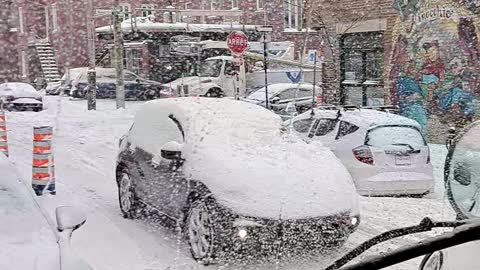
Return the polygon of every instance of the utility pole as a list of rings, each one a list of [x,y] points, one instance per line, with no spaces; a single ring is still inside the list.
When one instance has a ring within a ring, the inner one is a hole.
[[[89,66],[87,74],[88,84],[88,90],[86,94],[87,96],[87,104],[88,110],[96,110],[96,82],[95,59],[95,31],[94,27],[93,6],[93,0],[88,0],[87,13],[87,30],[88,48],[89,62]]]
[[[269,105],[268,84],[268,77],[267,72],[268,66],[267,55],[268,57],[267,44],[267,32],[265,31],[263,36],[264,54],[264,62],[263,60],[264,67],[265,93],[265,106],[268,110],[269,109]]]
[[[123,33],[121,27],[121,23],[119,13],[119,0],[114,0],[114,4],[113,17],[114,25],[113,29],[114,33],[114,52],[113,50],[114,58],[114,66],[116,70],[116,81],[117,79],[116,88],[116,105],[117,109],[121,108],[125,108],[125,96],[123,66]]]

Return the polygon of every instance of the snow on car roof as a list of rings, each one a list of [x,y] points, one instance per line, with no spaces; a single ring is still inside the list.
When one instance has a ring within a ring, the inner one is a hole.
[[[137,112],[131,134],[131,148],[139,147],[153,153],[154,158],[159,156],[161,146],[173,140],[181,143],[182,137],[170,115],[179,121],[184,131],[186,141],[182,149],[182,157],[186,159],[182,171],[190,178],[200,180],[206,184],[219,203],[232,209],[239,214],[250,216],[278,219],[279,216],[286,219],[325,216],[348,212],[358,214],[357,196],[351,177],[346,169],[330,150],[319,143],[308,144],[301,140],[291,141],[281,131],[281,120],[279,116],[260,106],[236,100],[188,97],[155,100],[148,102]]]
[[[11,91],[32,92],[37,92],[33,86],[29,84],[20,82],[10,82],[6,83],[0,84],[0,91]]]
[[[416,121],[403,116],[391,113],[384,112],[371,109],[357,109],[355,110],[342,110],[341,113],[342,114],[341,119],[352,123],[360,127],[365,128],[370,128],[381,125],[407,125],[416,127],[420,129],[421,127]],[[337,116],[338,110],[327,110],[315,109],[315,118],[336,118]],[[310,110],[296,117],[295,120],[300,119],[309,118],[311,114]]]
[[[214,56],[216,57],[211,57],[205,60],[220,60],[233,61],[233,56]]]

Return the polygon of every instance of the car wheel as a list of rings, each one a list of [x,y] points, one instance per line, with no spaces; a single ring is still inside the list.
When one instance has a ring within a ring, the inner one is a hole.
[[[118,192],[120,208],[123,214],[124,218],[132,219],[136,217],[139,210],[139,205],[137,197],[136,197],[134,184],[130,176],[126,170],[125,170],[120,173],[118,180]]]
[[[214,224],[212,219],[211,204],[204,200],[197,200],[192,203],[187,215],[186,224],[186,234],[192,257],[205,265],[211,264],[216,252],[215,251],[218,245],[216,245],[215,230]]]
[[[428,254],[423,258],[419,268],[419,270],[442,270],[443,268],[443,262],[444,258],[443,253],[442,251],[438,251],[433,253]]]

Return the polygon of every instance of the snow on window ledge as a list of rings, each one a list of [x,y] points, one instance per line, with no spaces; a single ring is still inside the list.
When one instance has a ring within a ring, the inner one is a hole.
[[[306,30],[305,28],[301,30],[300,30],[293,28],[285,28],[283,31],[283,32],[288,33],[303,33],[307,32],[307,28]],[[308,31],[312,33],[316,32],[318,31],[309,28]]]

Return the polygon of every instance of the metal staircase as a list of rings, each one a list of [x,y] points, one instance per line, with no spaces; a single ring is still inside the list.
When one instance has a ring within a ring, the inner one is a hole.
[[[56,60],[53,49],[50,43],[45,41],[39,41],[35,43],[35,47],[37,52],[38,57],[40,61],[42,71],[44,77],[47,82],[55,82],[60,81],[61,77],[58,68]]]

